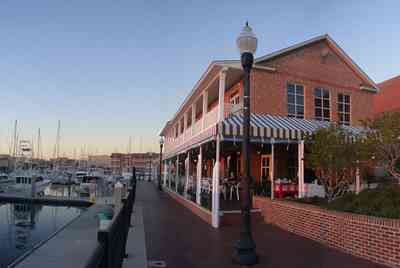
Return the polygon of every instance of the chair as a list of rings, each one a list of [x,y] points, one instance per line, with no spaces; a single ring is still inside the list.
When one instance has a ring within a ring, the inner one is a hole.
[[[234,190],[235,191],[237,199],[238,201],[239,199],[239,193],[240,181],[239,183],[231,184],[230,187],[230,200],[232,200],[232,196]]]

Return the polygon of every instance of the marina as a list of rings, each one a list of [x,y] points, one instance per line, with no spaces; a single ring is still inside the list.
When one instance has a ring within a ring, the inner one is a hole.
[[[52,235],[87,210],[83,207],[76,207],[56,206],[25,203],[1,203],[0,208],[0,267],[5,268],[16,259],[28,252],[38,244],[46,240]]]

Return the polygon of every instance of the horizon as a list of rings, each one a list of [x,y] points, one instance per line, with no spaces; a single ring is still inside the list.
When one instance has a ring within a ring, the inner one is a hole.
[[[25,1],[22,9],[21,3],[9,2],[1,4],[0,12],[3,29],[3,58],[0,64],[0,75],[4,95],[1,110],[0,153],[7,153],[12,143],[14,120],[18,120],[20,138],[36,141],[39,127],[42,135],[43,154],[47,159],[53,155],[57,132],[57,121],[61,119],[60,155],[71,157],[82,152],[94,154],[159,151],[158,132],[175,113],[212,60],[223,59],[239,59],[235,40],[247,19],[259,39],[258,57],[323,34],[329,34],[339,45],[377,84],[400,74],[400,56],[396,53],[400,37],[391,35],[400,27],[396,12],[400,4],[394,1],[364,5],[361,1],[319,2],[293,3],[287,0],[276,3],[255,2],[248,6],[236,1],[188,3],[179,0],[169,4],[144,1],[116,3],[111,5],[94,1],[72,1],[60,3],[47,0],[34,2]],[[377,14],[386,14],[374,20]]]

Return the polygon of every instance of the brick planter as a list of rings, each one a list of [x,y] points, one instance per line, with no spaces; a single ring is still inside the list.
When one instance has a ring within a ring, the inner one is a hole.
[[[296,203],[297,202],[271,200],[263,197],[253,197],[253,207],[260,208],[264,221],[296,234],[322,243],[330,247],[338,249],[359,257],[392,267],[400,268],[400,220],[389,219],[374,217],[342,212],[330,211],[311,205]]]

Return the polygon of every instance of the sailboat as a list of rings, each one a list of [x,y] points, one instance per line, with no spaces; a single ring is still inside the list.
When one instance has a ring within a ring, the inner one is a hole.
[[[9,177],[13,182],[9,187],[13,190],[26,194],[31,193],[32,197],[43,193],[45,188],[50,184],[50,180],[44,179],[39,173],[35,172],[32,168],[33,155],[32,142],[29,140],[20,139],[17,135],[17,121],[15,121],[14,134],[14,148],[13,155],[15,162],[15,166],[14,170]]]

